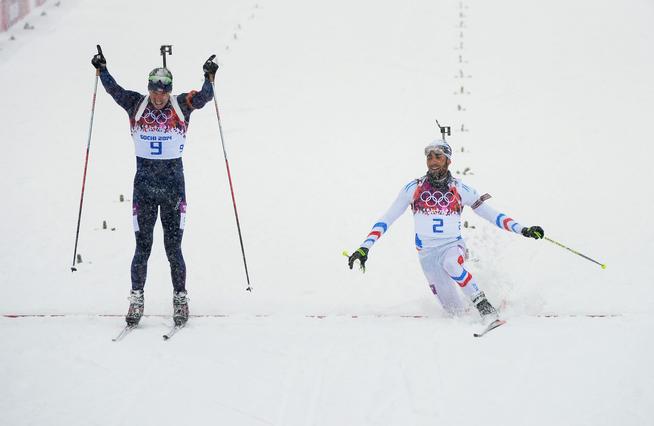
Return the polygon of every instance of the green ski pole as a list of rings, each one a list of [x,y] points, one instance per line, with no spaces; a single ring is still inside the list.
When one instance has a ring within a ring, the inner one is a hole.
[[[552,239],[543,236],[542,238],[567,250],[592,262],[600,266],[602,269],[606,269],[606,264],[601,263],[581,253],[577,252],[577,251],[566,246]]]

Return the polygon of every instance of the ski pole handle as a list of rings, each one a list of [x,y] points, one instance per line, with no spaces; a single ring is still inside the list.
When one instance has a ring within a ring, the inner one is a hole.
[[[598,265],[603,269],[606,269],[606,264],[604,264],[595,260],[564,245],[563,244],[556,241],[547,237],[541,237],[544,239],[565,249],[571,252],[592,262]]]
[[[102,50],[100,44],[96,45],[97,49],[99,55],[103,57],[103,55]],[[98,67],[96,70],[96,77],[99,77],[100,73],[100,69]]]
[[[215,79],[215,71],[213,74],[208,68],[207,70],[207,65],[209,65],[217,55],[213,54],[205,61],[204,71],[208,74],[209,81],[213,84],[213,83]],[[216,64],[216,71],[217,69],[218,68]],[[215,98],[215,93],[214,96]]]

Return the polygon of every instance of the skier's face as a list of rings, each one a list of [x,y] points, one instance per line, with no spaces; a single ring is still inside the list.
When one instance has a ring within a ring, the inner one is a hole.
[[[437,177],[442,175],[447,172],[450,161],[445,155],[432,152],[430,152],[427,157],[426,161],[429,173],[433,176]]]
[[[165,107],[168,102],[170,97],[169,93],[163,92],[154,91],[150,91],[149,93],[150,95],[150,99],[152,103],[157,110],[159,110]]]

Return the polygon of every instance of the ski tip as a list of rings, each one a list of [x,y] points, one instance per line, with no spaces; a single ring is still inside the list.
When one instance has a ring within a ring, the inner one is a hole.
[[[481,337],[485,335],[485,334],[502,325],[506,323],[506,320],[497,319],[489,324],[484,330],[479,333],[473,333],[474,338],[475,337]]]

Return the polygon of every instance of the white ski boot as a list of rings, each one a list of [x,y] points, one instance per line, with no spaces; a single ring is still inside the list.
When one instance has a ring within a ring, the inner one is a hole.
[[[498,312],[488,301],[484,293],[485,292],[480,292],[472,301],[473,305],[477,308],[484,322],[488,322],[496,320],[499,318]]]

